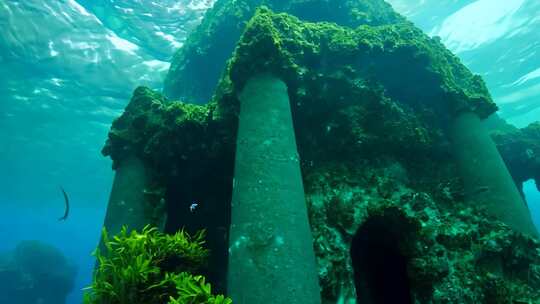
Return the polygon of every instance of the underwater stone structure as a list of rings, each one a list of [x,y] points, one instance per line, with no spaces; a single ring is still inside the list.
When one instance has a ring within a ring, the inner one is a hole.
[[[230,244],[229,250],[228,293],[238,303],[311,303],[316,304],[321,302],[313,244],[309,223],[289,100],[286,85],[274,76],[262,74],[253,76],[248,82],[239,96],[240,110],[231,209]]]
[[[266,8],[260,8],[246,25],[210,101],[203,105],[172,101],[147,88],[137,88],[124,114],[114,122],[103,153],[111,156],[116,167],[127,157],[137,156],[152,175],[147,192],[156,194],[148,204],[164,200],[166,217],[164,231],[172,232],[184,226],[189,230],[207,228],[212,260],[208,266],[208,277],[219,292],[226,291],[226,268],[229,249],[228,230],[236,224],[231,216],[231,199],[234,193],[238,123],[242,115],[241,93],[252,76],[264,73],[272,75],[286,84],[289,98],[321,292],[322,303],[348,302],[383,303],[390,301],[405,303],[536,303],[540,297],[540,244],[529,230],[530,215],[523,209],[519,212],[522,223],[501,216],[491,201],[476,200],[461,169],[465,159],[454,153],[461,134],[456,135],[455,119],[466,113],[483,120],[497,109],[480,77],[472,74],[435,38],[430,38],[386,6],[385,11],[359,11],[365,20],[377,20],[376,15],[399,16],[391,22],[342,26],[333,23],[310,23],[287,14],[277,14]],[[188,75],[198,62],[182,57],[201,40],[200,51],[216,50],[234,39],[234,35],[218,35],[210,30],[207,39],[197,40],[198,30],[172,64],[170,74]],[[177,91],[188,100],[195,101],[208,92],[204,88],[214,88],[213,77],[194,77],[184,82],[168,81],[165,86],[195,87],[194,92]],[[200,25],[236,24],[238,16],[230,13],[230,1],[220,1]],[[191,213],[188,207],[195,200],[202,208]],[[359,1],[369,7],[376,7],[382,1]],[[509,177],[504,166],[499,166],[500,174]]]
[[[540,122],[533,123],[524,128],[520,129],[500,121],[500,125],[492,128],[493,129],[491,134],[513,178],[521,193],[523,192],[522,188],[522,184],[529,180],[534,180],[537,188],[540,192]]]
[[[150,177],[145,166],[141,160],[135,156],[131,156],[121,161],[116,169],[116,172],[105,219],[104,227],[110,234],[116,234],[120,232],[123,225],[126,225],[132,229],[141,230],[145,226],[149,224],[162,228],[166,218],[163,208],[158,207],[154,204],[149,204],[150,199],[144,198],[148,195],[148,184]],[[159,198],[160,202],[163,199]]]
[[[404,18],[392,10],[389,4],[382,0],[233,0],[220,0],[215,3],[213,7],[209,9],[202,22],[188,38],[184,45],[175,55],[164,85],[164,93],[167,97],[193,103],[204,104],[210,100],[221,75],[226,66],[226,61],[230,58],[247,22],[251,19],[257,7],[264,5],[277,12],[286,12],[296,16],[303,20],[315,22],[323,21],[334,22],[343,26],[355,27],[363,24],[376,25],[402,22]]]
[[[133,152],[129,150],[127,146],[117,145],[116,149],[124,149],[124,154],[123,158],[115,163],[115,174],[104,222],[104,228],[109,234],[114,235],[119,233],[124,225],[132,229],[140,231],[148,224],[157,227],[162,231],[166,222],[165,201],[160,188],[157,189],[152,187],[154,176],[152,168],[144,163],[142,159]],[[121,125],[130,126],[136,122],[132,121],[130,117],[125,116],[115,121],[115,125],[119,130]],[[125,110],[130,112],[136,113],[149,110],[146,108],[138,108],[139,103],[133,100]],[[119,137],[122,135],[116,134],[113,129],[108,135],[112,138]],[[100,250],[104,249],[100,240]],[[107,153],[107,147],[102,152]]]
[[[453,121],[451,131],[455,153],[465,185],[465,196],[468,201],[484,204],[495,216],[517,230],[531,235],[538,236],[525,202],[523,200],[493,140],[477,115],[471,112],[466,112],[458,115]]]

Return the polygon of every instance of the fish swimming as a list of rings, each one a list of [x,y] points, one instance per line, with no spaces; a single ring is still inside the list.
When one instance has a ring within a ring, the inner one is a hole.
[[[189,206],[190,212],[191,212],[193,213],[198,206],[198,203],[194,202],[190,205],[190,208]]]
[[[69,198],[68,198],[67,194],[63,188],[63,187],[60,186],[60,188],[63,194],[65,202],[65,212],[63,216],[58,219],[60,221],[66,220],[69,214],[70,208],[69,202]]]

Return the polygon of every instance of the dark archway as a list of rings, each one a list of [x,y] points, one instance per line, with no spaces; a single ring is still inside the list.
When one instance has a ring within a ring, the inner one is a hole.
[[[408,258],[401,253],[398,245],[402,240],[399,230],[400,225],[381,216],[377,216],[369,219],[359,228],[353,239],[351,246],[351,257],[354,269],[354,276],[357,295],[357,300],[359,304],[389,304],[393,303],[406,304],[412,303],[410,284],[407,272],[407,268]]]

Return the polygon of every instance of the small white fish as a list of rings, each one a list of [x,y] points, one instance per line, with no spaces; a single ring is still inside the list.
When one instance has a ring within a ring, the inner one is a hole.
[[[195,202],[194,202],[190,205],[189,209],[191,213],[192,212],[193,213],[198,206],[199,204]]]

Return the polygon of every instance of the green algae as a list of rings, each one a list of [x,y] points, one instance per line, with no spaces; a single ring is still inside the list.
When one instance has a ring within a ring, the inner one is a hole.
[[[182,48],[174,55],[169,72],[165,80],[164,91],[167,96],[191,102],[204,103],[210,99],[219,81],[220,76],[226,65],[226,61],[231,55],[239,38],[244,30],[246,24],[254,14],[258,6],[265,5],[279,12],[287,12],[309,21],[327,21],[351,27],[355,27],[362,24],[386,24],[400,22],[404,18],[394,12],[388,4],[381,0],[361,0],[357,1],[345,0],[288,0],[284,1],[268,0],[219,0],[207,12],[200,26],[190,35]]]
[[[352,83],[371,82],[382,87],[389,96],[409,104],[422,103],[439,110],[440,114],[471,110],[484,117],[494,112],[496,108],[482,79],[478,76],[474,75],[450,52],[436,39],[432,39],[408,22],[379,26],[362,25],[354,29],[343,27],[330,23],[307,23],[287,14],[275,14],[265,8],[261,8],[249,22],[229,64],[229,72],[232,82],[241,89],[247,77],[262,71],[272,72],[283,78],[293,88],[317,74],[332,75],[344,81]]]
[[[204,248],[204,231],[200,231],[193,236],[181,231],[171,235],[163,234],[147,225],[140,233],[134,230],[129,233],[125,225],[119,234],[109,238],[108,233],[103,230],[103,240],[105,252],[95,251],[98,262],[93,282],[85,296],[84,303],[191,303],[233,303],[221,295],[216,296],[212,295],[210,285],[206,283],[203,276],[192,274],[200,271],[208,256],[208,250]]]
[[[132,99],[121,116],[113,122],[107,142],[102,151],[105,156],[112,156],[114,168],[117,161],[131,154],[138,156],[153,167],[160,174],[172,174],[171,167],[165,169],[168,165],[179,162],[186,164],[197,160],[205,156],[219,155],[221,142],[227,140],[227,134],[219,126],[222,122],[215,119],[213,114],[215,106],[211,104],[205,105],[196,105],[175,101],[169,101],[159,93],[144,87],[139,87],[134,92]]]
[[[393,154],[400,148],[405,155],[422,151],[430,154],[436,144],[444,145],[444,125],[440,122],[456,111],[473,110],[484,118],[496,109],[481,78],[471,74],[459,61],[436,40],[431,39],[406,22],[384,26],[361,26],[356,29],[341,27],[331,23],[307,23],[286,14],[275,14],[267,9],[260,9],[248,24],[214,96],[213,101],[204,106],[168,101],[162,96],[138,88],[124,115],[115,122],[109,136],[109,142],[103,150],[104,155],[121,155],[133,150],[153,164],[165,163],[178,151],[184,159],[200,159],[208,155],[217,155],[224,146],[230,147],[234,135],[238,103],[236,95],[248,77],[259,72],[272,72],[286,81],[290,93],[300,150],[315,151],[314,146],[332,138],[336,140],[313,156],[304,154],[306,162],[326,158],[339,150],[341,156],[350,156],[359,152]],[[210,135],[218,129],[223,132],[224,139],[215,139]],[[396,73],[397,68],[408,74]],[[384,138],[371,135],[386,134]]]

